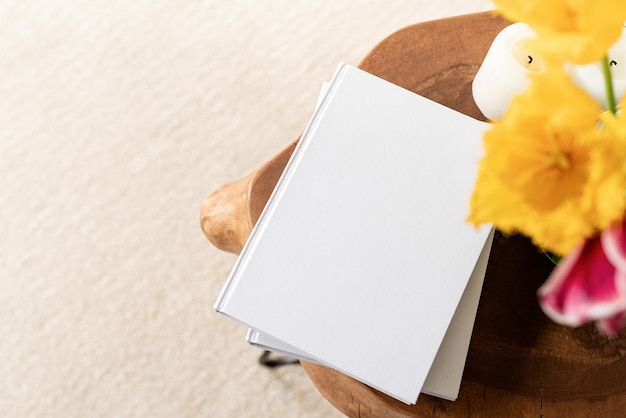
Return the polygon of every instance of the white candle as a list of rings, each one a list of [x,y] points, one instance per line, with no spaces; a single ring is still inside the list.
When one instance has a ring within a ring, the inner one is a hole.
[[[608,107],[606,90],[604,77],[601,63],[594,63],[585,65],[568,65],[568,72],[576,84],[590,93],[605,109]],[[615,98],[618,103],[626,91],[626,29],[622,29],[622,35],[614,45],[609,49],[608,54],[613,83],[613,87]]]
[[[526,23],[515,23],[505,28],[496,36],[479,69],[472,84],[472,92],[476,104],[486,118],[493,120],[501,119],[509,106],[513,97],[526,89],[530,82],[528,74],[544,70],[543,63],[539,56],[529,54],[525,47],[526,41],[536,38],[536,34]]]

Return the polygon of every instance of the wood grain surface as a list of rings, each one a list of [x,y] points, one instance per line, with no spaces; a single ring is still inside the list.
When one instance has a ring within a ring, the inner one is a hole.
[[[494,240],[459,398],[452,402],[421,394],[416,405],[406,405],[334,370],[310,363],[302,364],[320,392],[339,410],[351,417],[626,417],[626,336],[611,340],[597,333],[592,325],[571,329],[554,324],[540,311],[535,292],[553,268],[550,261],[522,236],[507,236],[497,233]],[[490,13],[479,13],[418,24],[404,28],[380,42],[358,65],[362,69],[470,116],[485,120],[472,99],[471,83],[494,37],[509,23]],[[202,205],[200,218],[203,232],[219,249],[239,253],[293,150],[291,143],[273,159],[245,178],[225,186],[211,194]]]

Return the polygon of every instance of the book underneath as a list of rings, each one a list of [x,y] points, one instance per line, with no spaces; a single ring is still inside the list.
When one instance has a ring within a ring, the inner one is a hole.
[[[215,310],[251,328],[248,339],[256,345],[332,367],[405,403],[414,403],[421,391],[451,400],[457,397],[493,235],[488,227],[477,229],[465,222],[481,149],[482,134],[488,125],[418,95],[350,65],[341,64],[336,71],[215,303]]]

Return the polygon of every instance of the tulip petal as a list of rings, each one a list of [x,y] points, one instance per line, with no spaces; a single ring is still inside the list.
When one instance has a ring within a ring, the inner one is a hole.
[[[626,231],[623,223],[618,227],[612,227],[604,232],[601,237],[603,247],[607,257],[616,268],[618,270],[626,272]]]
[[[579,326],[586,322],[614,316],[626,309],[626,278],[615,267],[604,251],[603,242],[599,237],[588,240],[579,248],[563,259],[555,269],[547,281],[538,291],[541,306],[545,313],[556,322],[571,326]],[[614,237],[607,239],[612,246],[611,250],[618,253],[620,247]]]

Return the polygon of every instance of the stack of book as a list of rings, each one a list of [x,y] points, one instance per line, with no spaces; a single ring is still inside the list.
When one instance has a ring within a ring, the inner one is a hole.
[[[488,125],[445,107],[352,66],[341,64],[328,84],[315,111],[277,185],[230,274],[215,306],[217,311],[249,327],[248,341],[258,346],[331,367],[406,403],[414,403],[422,392],[454,401],[458,394],[492,240],[492,228],[477,229],[465,222],[481,149],[482,134]]]

